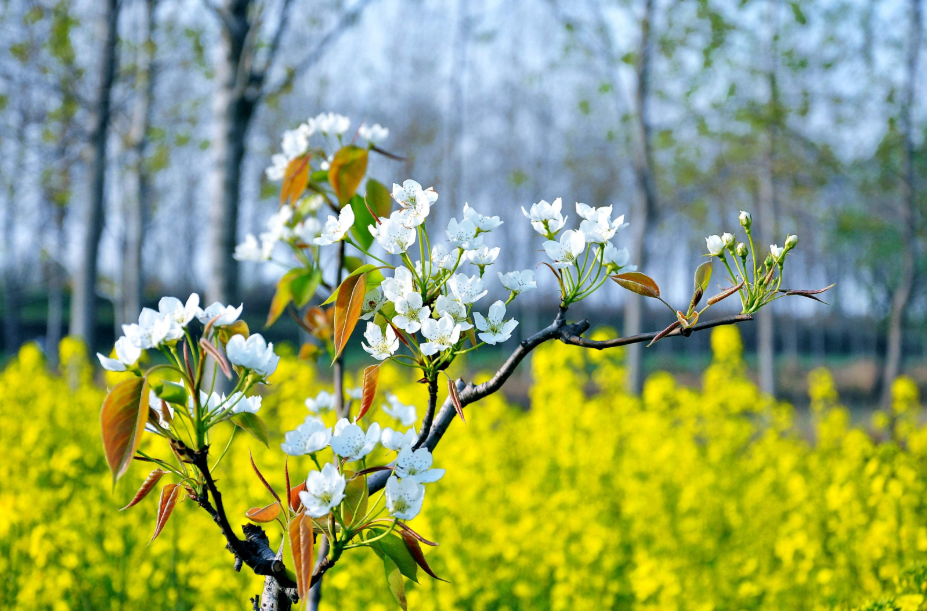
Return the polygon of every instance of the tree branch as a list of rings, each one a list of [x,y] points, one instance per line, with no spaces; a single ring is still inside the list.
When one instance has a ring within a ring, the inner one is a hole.
[[[599,350],[639,343],[648,342],[658,336],[657,332],[636,335],[612,340],[596,341],[583,338],[582,334],[589,330],[590,324],[587,320],[567,324],[565,317],[568,309],[561,307],[553,323],[527,339],[522,341],[491,379],[479,385],[475,385],[458,380],[457,385],[461,403],[464,407],[499,391],[521,362],[534,348],[555,338],[565,344]],[[434,421],[424,445],[433,452],[455,417],[457,411],[449,397],[443,404]],[[664,337],[688,336],[692,333],[724,325],[736,324],[753,320],[753,315],[743,314],[697,324],[684,332],[677,329]],[[392,472],[384,471],[375,473],[368,477],[368,494],[381,491]]]
[[[437,377],[428,380],[428,390],[429,396],[427,410],[422,422],[421,430],[417,440],[412,447],[413,450],[416,450],[424,444],[430,432],[434,416],[437,403]]]

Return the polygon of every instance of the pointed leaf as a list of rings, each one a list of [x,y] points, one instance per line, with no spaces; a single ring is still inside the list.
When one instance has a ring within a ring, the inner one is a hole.
[[[149,543],[155,539],[160,534],[173,511],[184,489],[177,484],[167,484],[161,491],[155,531]]]
[[[361,405],[358,413],[354,420],[357,422],[365,415],[371,406],[375,398],[376,394],[380,369],[380,365],[372,365],[365,368],[363,378],[363,390],[361,400]]]
[[[293,298],[291,284],[294,273],[298,270],[291,270],[282,276],[276,285],[276,289],[270,307],[265,324],[265,328],[271,327],[285,310],[288,304],[292,302]]]
[[[672,323],[666,328],[659,332],[651,341],[646,347],[649,347],[663,338],[678,327],[680,326],[680,322],[677,320]]]
[[[361,274],[366,274],[367,278],[365,281],[367,286],[367,290],[370,290],[381,283],[384,279],[383,274],[379,270],[388,268],[388,266],[378,266],[368,263],[359,266],[349,273],[338,287],[324,302],[319,305],[324,306],[335,302],[338,296],[340,290],[344,283]]]
[[[113,477],[113,485],[126,472],[139,445],[149,414],[148,398],[149,396],[147,380],[137,377],[120,382],[109,393],[103,403],[101,414],[101,427],[105,456]]]
[[[233,415],[230,419],[233,423],[248,433],[269,448],[269,433],[266,425],[260,417],[256,414],[248,412],[244,412]]]
[[[299,493],[306,490],[306,482],[304,481],[297,486],[293,488],[289,491],[289,501],[290,509],[294,512],[298,512],[301,504]]]
[[[253,456],[249,449],[249,456],[252,467],[262,483],[272,495],[276,500],[276,501],[282,505],[282,501],[274,489],[270,485],[264,477],[256,465],[253,459]]]
[[[739,284],[728,288],[708,299],[707,304],[710,306],[715,304],[738,292],[745,282],[742,279]]]
[[[639,272],[627,272],[620,274],[611,276],[612,279],[625,289],[646,297],[653,298],[660,298],[660,289],[653,280],[644,274]]]
[[[384,564],[384,568],[389,589],[394,598],[401,608],[406,611],[408,610],[403,577],[396,563],[388,555],[381,555]]]
[[[163,475],[166,473],[163,469],[157,468],[151,472],[131,501],[124,507],[120,511],[127,509],[137,504],[149,494],[154,488]]]
[[[708,288],[712,273],[712,261],[710,260],[699,265],[695,273],[694,280],[695,289],[701,289],[703,293]]]
[[[354,473],[353,477],[357,478],[381,471],[392,471],[394,468],[390,466],[380,465],[366,468]]]
[[[231,367],[225,356],[218,348],[205,338],[200,338],[200,347],[208,354],[209,354],[218,365],[223,374],[230,380],[232,376],[232,372]]]
[[[306,188],[309,180],[309,162],[311,158],[312,154],[306,154],[291,161],[286,168],[280,194],[280,200],[281,204],[285,204],[291,201],[296,201]]]
[[[349,204],[353,210],[355,215],[355,221],[351,228],[351,232],[354,237],[366,251],[368,251],[374,240],[373,234],[369,231],[368,227],[377,223],[377,220],[369,210],[365,201],[360,195],[355,194],[349,201]]]
[[[275,502],[263,508],[255,508],[249,509],[246,513],[246,517],[253,522],[262,523],[270,522],[276,519],[280,514],[281,508],[279,503]]]
[[[315,295],[322,280],[322,274],[320,269],[316,268],[309,269],[301,268],[299,273],[291,280],[291,290],[293,302],[298,308],[305,307]]]
[[[457,413],[463,422],[466,423],[463,413],[463,406],[459,394],[455,380],[449,379],[448,384],[449,395]]]
[[[339,288],[335,306],[334,327],[335,360],[340,355],[356,325],[361,313],[366,289],[366,273],[361,273],[360,275],[349,277]]]
[[[793,295],[797,296],[801,296],[818,301],[826,305],[828,304],[814,295],[817,295],[827,291],[834,286],[834,283],[824,288],[815,290],[796,290],[780,289],[779,292],[789,296]]]
[[[294,571],[296,578],[298,592],[300,600],[306,600],[314,567],[314,528],[312,519],[304,513],[300,513],[289,522],[288,533],[292,555],[294,560]]]
[[[373,179],[368,179],[366,186],[366,195],[365,197],[367,205],[369,205],[372,212],[376,217],[384,218],[389,216],[393,203],[390,193],[384,185]]]
[[[434,579],[448,583],[447,580],[441,578],[436,575],[427,563],[423,552],[416,538],[404,529],[400,534],[406,546],[412,557],[419,567]]]
[[[417,540],[423,544],[436,547],[438,543],[430,541],[426,539],[419,534],[406,524],[400,521],[397,522],[397,527],[414,537]]]
[[[347,145],[336,152],[331,162],[328,173],[330,184],[342,205],[349,201],[356,192],[366,172],[368,160],[368,150],[354,145]]]
[[[380,554],[384,554],[393,560],[399,568],[401,574],[418,584],[418,579],[417,572],[418,566],[405,544],[401,536],[395,533],[392,533],[372,543],[371,547]],[[377,532],[376,528],[373,532]]]

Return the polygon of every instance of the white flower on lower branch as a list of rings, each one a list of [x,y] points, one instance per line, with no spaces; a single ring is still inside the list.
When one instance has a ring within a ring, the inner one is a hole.
[[[410,520],[414,518],[420,513],[425,493],[425,489],[423,485],[413,480],[400,481],[395,475],[388,479],[385,489],[386,507],[390,514],[399,519]]]
[[[329,443],[332,437],[332,429],[325,426],[321,420],[312,416],[308,416],[304,423],[294,430],[285,433],[285,441],[280,447],[287,455],[298,456],[315,453],[325,448]]]
[[[477,329],[481,331],[478,335],[480,339],[489,344],[494,344],[504,342],[511,338],[511,332],[518,326],[518,321],[511,319],[507,321],[504,320],[506,309],[504,304],[501,300],[496,302],[489,308],[488,318],[484,318],[478,311],[473,313],[475,322]]]
[[[460,325],[455,323],[451,316],[445,315],[439,320],[429,319],[423,322],[421,332],[429,341],[421,344],[420,347],[422,354],[429,356],[450,348],[460,339]]]
[[[115,346],[116,358],[114,359],[99,353],[96,354],[102,366],[106,371],[123,372],[136,363],[142,354],[142,349],[135,345],[126,337],[121,337],[116,341]]]
[[[241,335],[236,334],[229,339],[226,347],[226,351],[229,361],[236,365],[252,370],[266,378],[274,372],[279,362],[279,357],[273,352],[273,343],[267,343],[261,334],[253,334],[246,339]]]
[[[392,451],[399,452],[408,447],[409,449],[417,440],[418,436],[414,428],[408,429],[404,434],[389,428],[383,430],[381,437],[381,442],[383,446]]]
[[[364,336],[369,344],[362,343],[362,348],[376,359],[381,360],[388,358],[398,350],[400,342],[391,326],[387,326],[385,334],[381,328],[376,324],[368,321]]]
[[[309,516],[316,518],[323,517],[340,504],[345,497],[344,492],[346,484],[346,480],[331,463],[326,463],[321,472],[317,471],[310,472],[306,481],[306,490],[299,493],[299,497]]]

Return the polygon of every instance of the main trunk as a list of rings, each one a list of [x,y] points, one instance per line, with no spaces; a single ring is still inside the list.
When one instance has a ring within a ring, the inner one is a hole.
[[[98,86],[91,119],[90,142],[89,192],[85,217],[85,231],[82,239],[78,265],[74,279],[72,300],[70,334],[83,338],[92,349],[94,345],[95,319],[95,296],[99,242],[104,224],[106,154],[111,108],[111,93],[115,77],[117,57],[117,25],[121,3],[117,0],[105,0],[105,10],[102,17],[104,28]]]
[[[128,146],[130,159],[126,182],[125,221],[125,247],[123,259],[122,296],[122,312],[116,317],[127,323],[133,322],[140,312],[144,282],[142,258],[142,250],[144,223],[149,204],[150,188],[149,176],[145,167],[145,158],[153,92],[153,58],[154,50],[152,37],[154,0],[146,0],[146,9],[142,15],[139,34],[140,42],[137,58],[136,83],[136,95],[132,113],[132,124],[130,129]]]
[[[631,250],[631,262],[643,270],[646,263],[646,242],[651,224],[656,214],[658,204],[650,141],[650,126],[648,114],[648,104],[650,84],[650,66],[652,30],[650,21],[653,13],[653,0],[647,0],[641,23],[641,34],[639,60],[637,71],[636,107],[632,133],[633,159],[636,189],[635,213],[631,220],[633,228]],[[628,392],[639,393],[642,387],[643,375],[641,362],[642,350],[640,344],[631,344],[626,352],[626,384]],[[643,298],[635,294],[627,293],[628,301],[625,310],[623,335],[627,336],[642,333]]]
[[[901,277],[893,296],[889,320],[885,362],[882,379],[882,406],[890,405],[892,383],[901,371],[903,344],[903,326],[915,280],[916,244],[916,204],[912,107],[916,88],[916,79],[922,29],[922,13],[921,0],[910,0],[910,26],[906,65],[907,79],[901,111],[903,128],[903,161],[904,165],[903,196],[900,224],[902,232],[902,262]]]
[[[240,187],[246,135],[255,109],[255,103],[249,95],[246,71],[241,68],[247,38],[251,25],[248,16],[250,0],[227,0],[224,7],[225,17],[217,49],[216,72],[217,90],[214,99],[214,120],[212,132],[212,167],[210,181],[210,200],[208,239],[210,270],[207,286],[207,301],[232,302],[238,297],[238,266],[232,256],[237,240],[237,230],[240,196]]]

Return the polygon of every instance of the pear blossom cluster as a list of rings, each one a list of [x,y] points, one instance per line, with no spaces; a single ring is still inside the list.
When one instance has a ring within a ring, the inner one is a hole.
[[[243,306],[234,307],[215,302],[204,309],[199,307],[199,295],[193,292],[184,303],[175,297],[162,297],[158,304],[158,310],[143,307],[137,323],[123,325],[123,336],[117,339],[114,346],[114,357],[96,353],[101,365],[106,371],[123,372],[137,368],[138,362],[146,350],[157,350],[167,353],[176,346],[179,341],[190,336],[189,325],[195,319],[201,324],[208,327],[213,335],[219,328],[231,326],[239,320]],[[229,340],[226,346],[228,360],[233,364],[254,372],[262,378],[270,376],[278,366],[279,358],[274,352],[272,343],[268,344],[260,334],[254,334],[247,337],[236,333]]]
[[[637,267],[630,264],[630,253],[625,247],[617,248],[612,241],[617,233],[628,226],[622,215],[612,219],[613,206],[594,207],[580,202],[575,203],[576,214],[581,220],[577,229],[565,229],[569,217],[563,215],[561,197],[550,203],[544,200],[534,204],[527,210],[522,206],[522,211],[535,231],[546,239],[543,248],[562,287],[562,303],[567,305],[585,298],[601,287],[609,275],[623,269],[634,271]],[[513,277],[506,280],[511,286],[519,286],[522,279]]]

